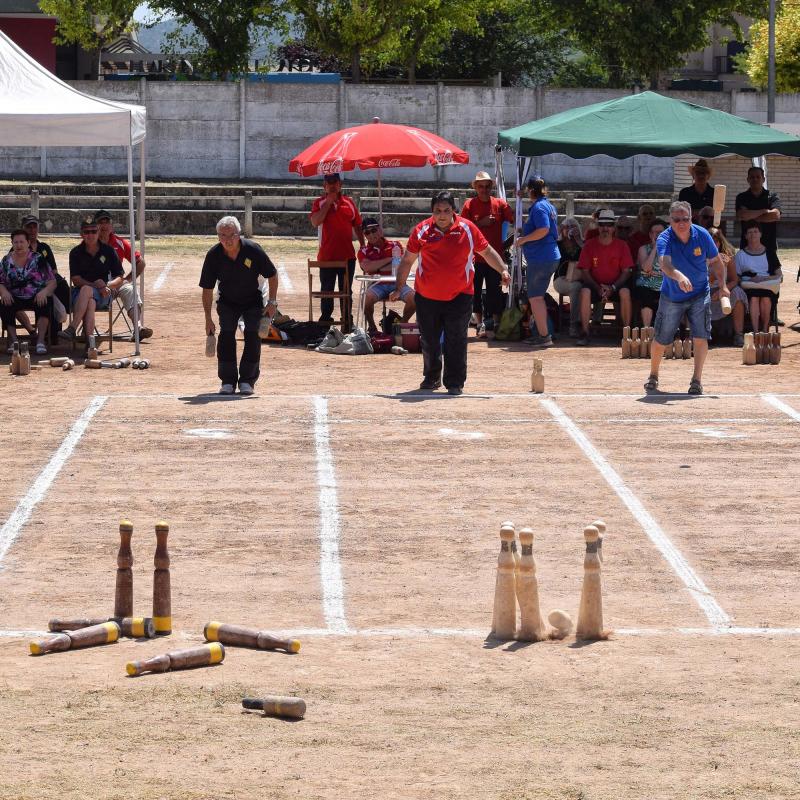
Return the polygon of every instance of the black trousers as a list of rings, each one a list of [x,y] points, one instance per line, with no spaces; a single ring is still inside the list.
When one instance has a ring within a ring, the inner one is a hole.
[[[419,326],[423,358],[424,380],[429,381],[442,381],[447,388],[463,388],[467,373],[467,342],[468,328],[473,306],[473,296],[469,294],[460,294],[448,301],[433,300],[425,297],[417,292],[415,296],[417,320]],[[444,332],[444,347],[440,342]],[[444,372],[442,361],[444,355]]]
[[[12,305],[7,305],[0,303],[0,317],[7,328],[13,328],[16,324],[16,312],[22,310],[34,310],[37,322],[41,316],[47,317],[52,323],[53,317],[53,303],[52,296],[48,296],[46,304],[42,306],[37,305],[34,298],[26,299],[17,298],[12,295],[13,301]]]
[[[484,318],[501,314],[505,305],[501,285],[501,274],[485,263],[475,262],[473,311],[482,314]],[[485,297],[482,297],[484,283],[485,285]]]
[[[259,324],[263,313],[263,305],[260,300],[252,305],[244,306],[227,303],[220,298],[217,303],[220,330],[217,342],[218,375],[221,382],[236,387],[237,383],[245,382],[254,385],[258,379],[260,372],[261,340],[258,333]],[[236,335],[239,317],[243,317],[245,323],[243,352],[237,370]]]
[[[349,270],[349,285],[345,288],[345,269],[320,269],[320,281],[321,291],[334,291],[337,281],[339,292],[348,291],[349,299],[346,303],[340,299],[341,315],[345,328],[349,329],[349,324],[352,311],[352,288],[354,279],[355,259],[348,260]],[[332,298],[321,298],[321,316],[326,317],[333,317],[334,302]]]

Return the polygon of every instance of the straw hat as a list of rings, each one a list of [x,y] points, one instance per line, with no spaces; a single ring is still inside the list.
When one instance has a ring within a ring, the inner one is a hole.
[[[699,169],[706,172],[709,179],[713,173],[713,171],[707,160],[701,157],[695,164],[688,166],[688,171],[690,175],[694,176],[695,171]]]
[[[471,186],[474,190],[475,184],[477,182],[489,181],[494,187],[494,181],[488,173],[484,171],[479,171],[471,183]]]

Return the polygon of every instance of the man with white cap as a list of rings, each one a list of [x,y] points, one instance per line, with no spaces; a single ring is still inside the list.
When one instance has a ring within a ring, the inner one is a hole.
[[[503,255],[503,222],[514,223],[514,213],[507,202],[491,195],[495,183],[487,172],[479,170],[471,184],[477,196],[470,198],[463,203],[461,216],[474,223],[481,231],[496,253]],[[488,332],[492,333],[504,306],[500,274],[490,266],[480,254],[475,253],[475,264],[473,311],[477,321],[477,334],[479,338],[485,338]],[[483,298],[483,289],[485,285],[485,298]]]

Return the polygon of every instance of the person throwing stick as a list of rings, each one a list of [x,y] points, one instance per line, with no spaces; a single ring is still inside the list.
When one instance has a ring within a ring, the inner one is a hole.
[[[688,318],[693,341],[694,369],[688,392],[691,396],[703,394],[702,371],[707,354],[711,328],[711,302],[708,273],[713,269],[721,296],[731,296],[725,280],[725,269],[714,241],[706,228],[691,223],[691,205],[684,201],[676,201],[670,207],[670,226],[659,235],[656,244],[661,270],[664,276],[655,323],[655,339],[651,346],[651,363],[650,374],[644,386],[646,392],[655,391],[658,387],[660,365],[666,346],[672,343],[684,313]]]
[[[260,372],[261,340],[259,334],[259,326],[262,316],[273,316],[277,307],[278,278],[276,269],[264,250],[256,242],[241,237],[241,225],[234,216],[225,216],[215,225],[219,242],[208,251],[203,265],[199,284],[202,289],[202,302],[205,315],[205,335],[215,334],[216,328],[211,315],[214,288],[219,283],[219,294],[217,306],[220,328],[217,344],[218,374],[221,384],[219,394],[232,395],[238,382],[240,395],[252,395]],[[244,319],[244,347],[238,369],[236,358],[236,331],[240,317]],[[258,279],[260,275],[267,279],[269,293],[268,304],[264,306]]]
[[[435,391],[444,383],[449,395],[462,395],[467,373],[467,339],[469,322],[473,308],[474,280],[474,254],[479,254],[490,267],[500,273],[502,284],[506,286],[510,283],[510,276],[503,260],[491,246],[476,225],[456,214],[453,195],[443,190],[431,198],[432,215],[413,229],[397,272],[395,289],[389,297],[393,301],[401,298],[412,265],[419,259],[415,282],[416,313],[420,334],[424,373],[420,390]],[[441,333],[444,333],[444,372],[442,358]]]

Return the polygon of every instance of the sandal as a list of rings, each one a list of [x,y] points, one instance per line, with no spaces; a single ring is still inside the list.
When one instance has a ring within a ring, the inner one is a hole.
[[[47,346],[43,343],[37,343],[35,349],[35,353],[38,355],[43,355],[47,354]]]
[[[644,389],[649,392],[657,390],[658,386],[659,380],[658,376],[654,375],[650,375],[644,385]]]
[[[703,387],[700,381],[696,378],[692,378],[688,391],[688,395],[703,395]]]

